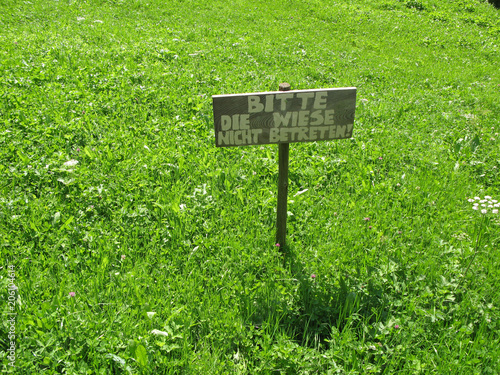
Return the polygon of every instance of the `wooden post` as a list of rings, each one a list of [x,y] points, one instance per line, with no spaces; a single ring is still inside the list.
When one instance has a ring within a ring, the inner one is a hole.
[[[289,143],[279,143],[279,172],[278,185],[277,208],[277,221],[276,225],[277,229],[276,236],[276,244],[279,244],[280,250],[284,250],[286,245],[286,234],[287,212],[287,203],[288,181],[289,157]],[[279,86],[279,91],[290,91],[290,84],[286,83],[281,83]]]

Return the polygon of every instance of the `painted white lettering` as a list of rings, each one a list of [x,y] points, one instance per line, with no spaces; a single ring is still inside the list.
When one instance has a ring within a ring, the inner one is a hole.
[[[337,138],[345,138],[345,135],[347,126],[345,125],[338,125],[337,128]]]
[[[268,112],[273,112],[274,110],[274,95],[268,95],[267,97],[266,95],[266,100],[265,111]]]
[[[290,124],[294,127],[297,126],[298,116],[298,112],[292,112],[292,124]]]
[[[298,126],[307,126],[309,122],[309,117],[310,111],[299,111],[298,122]]]
[[[297,141],[307,141],[309,140],[308,133],[308,128],[306,127],[299,127],[298,129],[299,131],[297,139]]]
[[[239,120],[240,129],[245,130],[250,129],[250,125],[249,114],[243,114],[241,115],[240,116],[240,122]]]
[[[252,142],[252,135],[251,130],[242,130],[242,142],[245,144],[251,144]]]
[[[240,115],[236,114],[232,116],[232,129],[234,130],[238,130],[240,129],[239,124],[239,116]]]
[[[301,128],[291,128],[290,131],[293,132],[292,137],[292,141],[297,141],[298,139],[298,135],[300,131]]]
[[[322,111],[318,110],[311,113],[310,116],[312,120],[310,124],[311,125],[315,126],[320,125],[322,125],[324,121],[324,118],[322,114]]]
[[[285,94],[286,93],[281,93],[278,95],[276,95],[276,99],[279,99],[281,102],[281,111],[285,111],[286,109],[286,101],[287,99],[291,99],[295,96],[294,95],[293,93],[289,93]]]
[[[302,99],[301,104],[301,108],[302,110],[306,110],[307,109],[308,99],[313,98],[314,98],[314,93],[312,92],[308,92],[306,93],[297,93],[296,96],[301,99]]]
[[[280,129],[280,141],[283,142],[289,142],[289,137],[288,139],[289,133],[289,129]]]
[[[347,125],[346,138],[351,138],[352,136],[353,124],[349,124]]]
[[[248,96],[248,112],[251,113],[256,113],[261,112],[264,110],[264,106],[261,102],[260,104],[260,98],[257,96]]]
[[[327,127],[319,127],[318,129],[320,132],[320,139],[325,139],[326,137],[326,135],[329,130],[329,128]]]
[[[326,109],[326,104],[328,92],[316,92],[314,103],[314,109]]]
[[[218,138],[218,146],[224,145],[228,145],[230,143],[229,136],[230,131],[220,131],[219,130],[217,140]]]
[[[280,112],[275,112],[274,114],[273,112],[274,122],[274,127],[287,126],[290,120],[291,114],[291,112],[286,112],[286,114],[284,116],[279,113]]]
[[[271,128],[270,131],[269,136],[269,140],[271,143],[275,143],[279,141],[280,135],[280,129],[278,128]]]
[[[258,144],[259,142],[259,135],[262,134],[263,130],[261,129],[254,129],[250,130],[252,131],[253,142],[254,144]]]
[[[315,127],[310,127],[309,130],[309,139],[312,140],[316,140],[317,138],[317,129],[319,128]]]
[[[234,131],[234,144],[237,145],[242,145],[243,143],[243,141],[241,137],[242,131],[238,130],[236,131]]]
[[[327,125],[334,125],[334,110],[332,109],[330,110],[325,110],[325,117],[324,124]]]
[[[230,130],[231,128],[231,117],[227,115],[222,115],[221,118],[221,130]]]
[[[338,137],[336,137],[336,133],[337,127],[336,126],[330,126],[329,129],[329,139],[334,139]]]

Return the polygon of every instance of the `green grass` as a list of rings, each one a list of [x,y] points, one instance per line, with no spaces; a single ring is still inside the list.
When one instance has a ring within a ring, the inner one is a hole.
[[[109,1],[4,1],[0,3],[0,294],[4,313],[9,312],[9,265],[15,271],[16,371],[8,364],[9,326],[6,314],[0,326],[1,369],[24,374],[181,374],[320,374],[411,373],[494,374],[500,372],[500,234],[500,215],[488,214],[484,222],[466,199],[488,195],[500,201],[500,72],[500,23],[497,10],[486,1],[389,0],[297,1]],[[274,245],[278,164],[276,145],[215,148],[211,95],[278,90],[279,82],[289,82],[293,89],[358,87],[354,138],[329,142],[290,144],[288,246],[283,256]]]

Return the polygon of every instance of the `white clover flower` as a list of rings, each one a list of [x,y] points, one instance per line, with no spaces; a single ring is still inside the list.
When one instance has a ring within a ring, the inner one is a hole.
[[[163,336],[168,336],[168,332],[162,331],[155,329],[154,328],[151,332],[151,334]]]
[[[74,166],[78,164],[78,161],[73,159],[72,159],[68,161],[63,164],[64,166],[68,166],[69,167]]]
[[[485,208],[480,208],[478,203],[474,203],[472,207],[473,210],[480,210],[481,214],[484,215],[481,219],[476,221],[476,233],[474,253],[465,270],[462,280],[464,280],[477,255],[479,251],[480,245],[481,235],[483,232],[485,227],[489,222],[489,217],[485,215],[488,214],[489,210]],[[477,197],[474,198],[481,203],[481,207],[486,207],[486,202],[488,202],[488,207],[491,208],[491,214],[498,214],[498,208],[493,208],[497,203],[489,196],[485,196],[484,201]],[[459,284],[463,281],[459,281]],[[495,205],[492,204],[495,203]]]
[[[485,196],[484,199],[477,197],[473,199],[468,199],[469,202],[474,202],[472,208],[474,210],[481,210],[479,211],[483,214],[487,214],[490,210],[488,209],[491,209],[491,213],[496,214],[498,214],[498,207],[500,207],[500,203],[497,202],[499,201],[491,198],[493,197],[489,196]],[[475,202],[478,201],[480,202]]]

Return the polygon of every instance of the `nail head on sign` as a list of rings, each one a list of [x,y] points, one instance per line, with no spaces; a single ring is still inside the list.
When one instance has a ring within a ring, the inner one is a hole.
[[[280,83],[279,86],[279,91],[289,91],[291,88],[290,84],[288,83]]]

